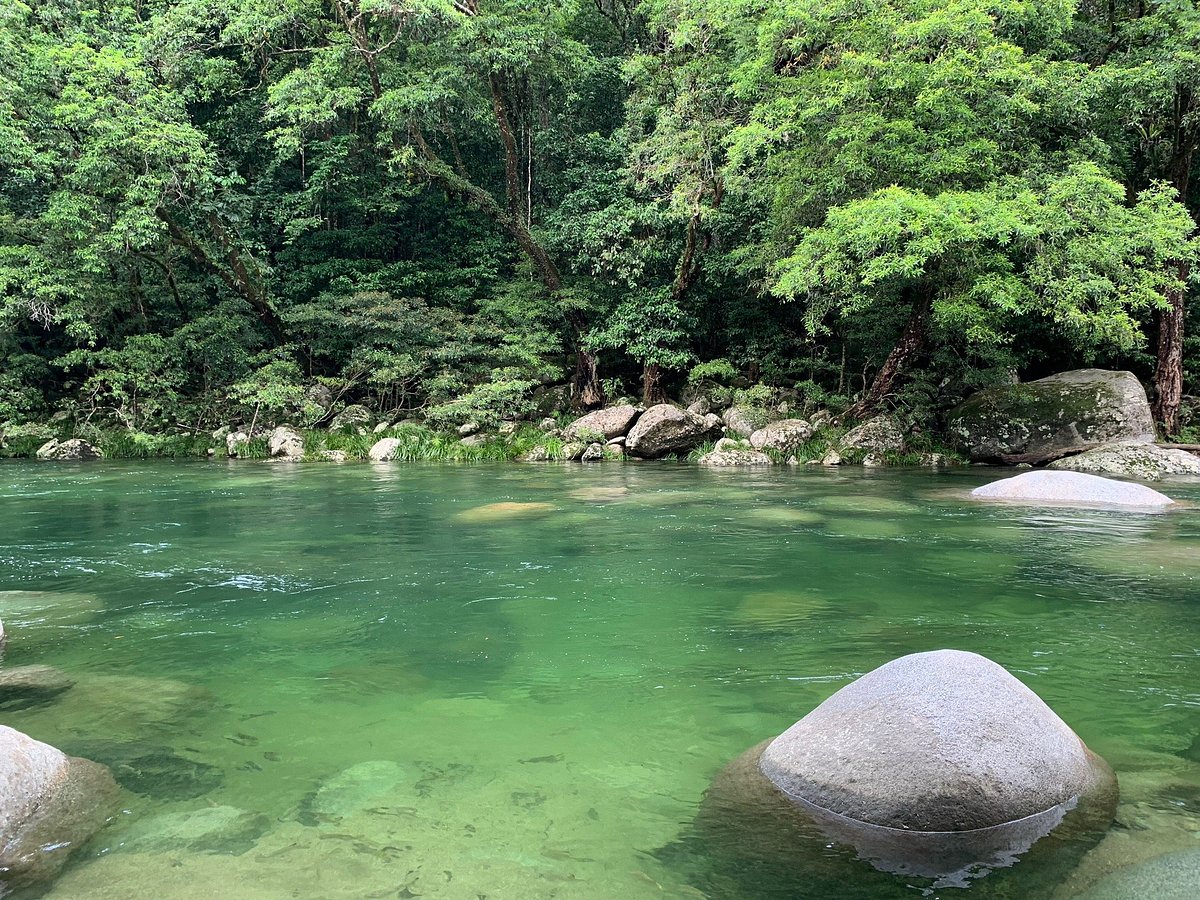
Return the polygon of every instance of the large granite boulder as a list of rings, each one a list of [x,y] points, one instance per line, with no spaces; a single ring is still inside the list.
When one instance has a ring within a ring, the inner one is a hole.
[[[881,873],[900,874],[909,887],[962,887],[997,870],[1009,870],[1019,858],[1051,886],[1062,878],[1111,823],[1117,800],[1116,780],[1110,768],[1028,688],[998,665],[976,654],[945,650],[898,658],[844,687],[778,737],[748,750],[716,775],[697,816],[694,833],[706,843],[713,867],[729,878],[753,877],[754,884],[793,885],[790,896],[891,897],[900,885]],[[1026,896],[1002,891],[988,896]]]
[[[895,418],[887,415],[881,415],[865,421],[848,431],[839,441],[839,449],[844,452],[848,450],[857,450],[880,454],[889,452],[902,453],[905,449],[905,430]]]
[[[1179,475],[1200,475],[1200,457],[1183,450],[1165,448],[1149,443],[1121,443],[1102,446],[1076,455],[1058,459],[1047,465],[1049,469],[1096,473],[1130,477],[1146,480],[1159,480],[1166,476]]]
[[[627,436],[626,449],[632,455],[644,458],[657,458],[673,453],[685,453],[701,443],[709,432],[710,424],[705,418],[669,404],[660,404],[651,407],[640,417]]]
[[[860,822],[910,831],[961,832],[1006,824],[1095,793],[1116,793],[1114,774],[1038,696],[996,663],[976,654],[951,649],[900,657],[847,685],[769,744],[759,760],[762,773],[787,795]]]
[[[793,452],[812,437],[814,430],[810,423],[802,419],[786,419],[770,423],[751,434],[749,440],[754,449],[760,451],[770,449],[785,453]]]
[[[48,880],[59,870],[73,850],[92,836],[116,809],[120,792],[108,770],[99,764],[68,756],[9,727],[0,725],[0,894],[4,895]]]
[[[715,450],[700,457],[698,463],[703,466],[713,467],[771,466],[773,462],[770,457],[759,451],[737,448]]]
[[[39,460],[78,461],[98,459],[103,459],[103,454],[101,450],[88,442],[80,439],[70,439],[65,441],[52,440],[44,444],[37,450],[36,455]]]
[[[1078,472],[1045,470],[1036,470],[996,481],[973,490],[970,495],[976,499],[1020,502],[1028,504],[1061,505],[1083,504],[1088,505],[1150,509],[1162,509],[1175,504],[1170,498],[1146,486]]]
[[[300,459],[304,457],[304,438],[299,432],[288,426],[279,426],[272,431],[268,439],[269,456],[293,460]]]
[[[1149,442],[1154,440],[1153,419],[1144,388],[1131,372],[1085,369],[1065,372],[1027,383],[1004,385],[983,390],[968,399],[951,414],[948,431],[952,440],[974,460],[1037,464],[1114,442]]]
[[[597,440],[601,437],[606,441],[627,434],[642,411],[633,405],[621,405],[594,411],[572,422],[565,430],[564,435],[567,440],[574,441],[578,440],[589,441]]]

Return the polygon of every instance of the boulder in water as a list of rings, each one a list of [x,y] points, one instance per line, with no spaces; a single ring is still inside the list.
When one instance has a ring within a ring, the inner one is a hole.
[[[836,890],[848,878],[870,887],[858,861],[862,859],[879,871],[932,880],[935,887],[962,886],[1027,854],[1032,864],[1058,871],[1071,867],[1111,822],[1118,796],[1114,773],[1033,692],[998,665],[976,654],[944,650],[898,658],[847,685],[778,737],[740,755],[715,778],[696,819],[697,834],[712,842],[713,865],[734,874],[753,871],[756,879],[796,881],[814,896],[849,896]],[[852,851],[855,858],[828,852],[833,845]],[[874,896],[866,889],[853,896]]]
[[[1094,369],[1068,371],[1027,383],[1002,385],[980,391],[956,408],[949,421],[949,434],[956,444],[974,460],[1037,464],[1114,442],[1151,442],[1154,438],[1153,419],[1144,388],[1131,372]]]
[[[639,419],[627,436],[626,448],[632,455],[644,458],[657,458],[673,453],[684,453],[698,445],[709,432],[710,424],[705,418],[669,404],[659,404],[648,409]]]
[[[862,823],[909,831],[960,832],[1003,825],[1091,795],[1116,793],[1114,774],[1040,698],[996,663],[976,654],[951,649],[900,657],[844,687],[768,745],[759,761],[763,774],[788,796]]]
[[[978,499],[1010,501],[1028,504],[1061,505],[1085,505],[1150,509],[1164,509],[1175,504],[1170,498],[1148,487],[1080,472],[1037,470],[1027,472],[982,486],[972,491],[971,496]]]
[[[48,881],[63,866],[71,852],[99,830],[116,807],[120,791],[106,768],[88,760],[69,757],[60,751],[6,726],[0,725],[0,895]]]
[[[1200,457],[1183,450],[1165,448],[1149,443],[1120,443],[1105,445],[1079,454],[1059,459],[1047,464],[1049,469],[1086,472],[1129,477],[1147,480],[1159,480],[1165,476],[1180,475],[1200,475]]]
[[[546,515],[554,511],[555,505],[545,502],[519,502],[508,501],[488,504],[462,511],[454,516],[458,521],[471,524],[481,524],[501,522],[522,518],[534,518]]]

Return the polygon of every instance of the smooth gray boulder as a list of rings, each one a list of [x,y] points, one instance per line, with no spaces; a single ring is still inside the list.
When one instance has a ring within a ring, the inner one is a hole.
[[[860,823],[913,832],[963,832],[1009,824],[1088,797],[1107,796],[1115,805],[1116,783],[1111,769],[1032,691],[996,663],[976,654],[952,649],[908,655],[885,664],[844,687],[770,743],[758,763],[763,774],[786,796]]]
[[[762,428],[753,432],[749,438],[752,448],[759,451],[771,449],[783,452],[793,452],[812,437],[814,430],[810,423],[802,419],[785,419],[769,423]]]
[[[102,451],[88,442],[80,439],[71,439],[64,441],[52,440],[44,444],[37,450],[36,455],[39,460],[74,461],[94,460],[104,458]]]
[[[108,770],[97,763],[67,756],[60,751],[6,726],[0,725],[0,896],[47,881],[54,876],[74,850],[99,830],[118,806],[119,790]]]
[[[594,411],[572,422],[564,431],[564,435],[567,440],[581,440],[594,441],[602,438],[606,441],[627,434],[642,411],[633,405],[621,405]]]
[[[737,448],[715,450],[700,457],[698,463],[703,466],[712,467],[769,466],[773,464],[772,459],[764,453],[753,450]]]
[[[288,426],[280,426],[273,429],[268,438],[268,448],[270,456],[293,460],[300,459],[304,456],[304,438],[298,431]]]
[[[1145,862],[1121,868],[1081,895],[1079,900],[1192,900],[1200,895],[1200,846],[1163,855]]]
[[[642,414],[627,436],[626,449],[632,455],[644,458],[657,458],[672,453],[683,453],[697,446],[709,432],[710,425],[705,418],[669,404],[660,404],[652,407]]]
[[[1034,470],[988,484],[972,490],[971,495],[975,499],[1019,502],[1028,504],[1049,505],[1085,505],[1149,509],[1164,509],[1175,504],[1170,498],[1146,486],[1079,472],[1047,470]]]
[[[1115,442],[1150,442],[1154,440],[1153,419],[1144,388],[1132,372],[1084,369],[1065,372],[1027,383],[1002,385],[980,391],[956,408],[950,416],[948,434],[958,447],[974,460],[1038,464]]]
[[[1055,460],[1047,465],[1048,469],[1085,472],[1131,477],[1146,480],[1159,480],[1166,476],[1181,475],[1200,475],[1200,457],[1183,450],[1164,448],[1148,443],[1122,443],[1105,445],[1076,455]]]

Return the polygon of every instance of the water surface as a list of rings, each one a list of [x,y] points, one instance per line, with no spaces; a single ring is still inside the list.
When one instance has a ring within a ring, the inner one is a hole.
[[[676,464],[565,466],[277,465],[251,462],[54,465],[0,464],[0,589],[68,593],[49,615],[0,609],[11,635],[4,665],[51,664],[77,681],[53,703],[0,713],[0,720],[44,741],[109,762],[127,788],[121,815],[51,888],[49,898],[210,897],[445,897],[449,898],[826,896],[712,865],[721,849],[696,838],[691,825],[712,775],[744,749],[780,732],[849,680],[901,654],[952,646],[993,657],[1036,691],[1120,774],[1123,796],[1116,824],[1079,868],[1038,889],[1072,897],[1117,865],[1200,843],[1200,511],[1148,515],[973,505],[961,494],[1000,473],[975,469],[948,473],[788,470],[717,472]],[[240,815],[237,823],[189,846],[162,835],[162,814]],[[859,863],[872,895],[918,896],[929,886],[878,875]],[[1168,486],[1175,497],[1200,501],[1200,485]]]

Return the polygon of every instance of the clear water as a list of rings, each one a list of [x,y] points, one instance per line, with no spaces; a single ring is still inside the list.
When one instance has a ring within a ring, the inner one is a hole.
[[[50,664],[77,682],[49,704],[0,712],[3,722],[65,749],[105,757],[127,786],[122,813],[50,888],[49,898],[212,897],[446,897],[450,898],[826,896],[752,872],[714,869],[723,848],[697,838],[691,824],[713,774],[744,749],[778,733],[852,678],[904,653],[947,647],[978,651],[1002,663],[1040,694],[1120,775],[1123,799],[1114,828],[1073,872],[1034,878],[1041,894],[1072,897],[1116,867],[1200,841],[1200,510],[1153,515],[972,505],[963,492],[999,474],[976,469],[945,474],[859,471],[712,472],[681,465],[516,466],[293,465],[202,463],[52,465],[0,465],[0,590],[63,592],[52,613],[31,614],[0,595],[10,639],[3,665]],[[237,833],[171,842],[156,816],[226,807],[245,811]],[[873,895],[919,896],[924,887],[856,865]],[[1003,873],[939,896],[965,896],[1005,882]],[[1171,485],[1176,498],[1200,500],[1200,485]],[[490,503],[543,504],[484,510]]]

